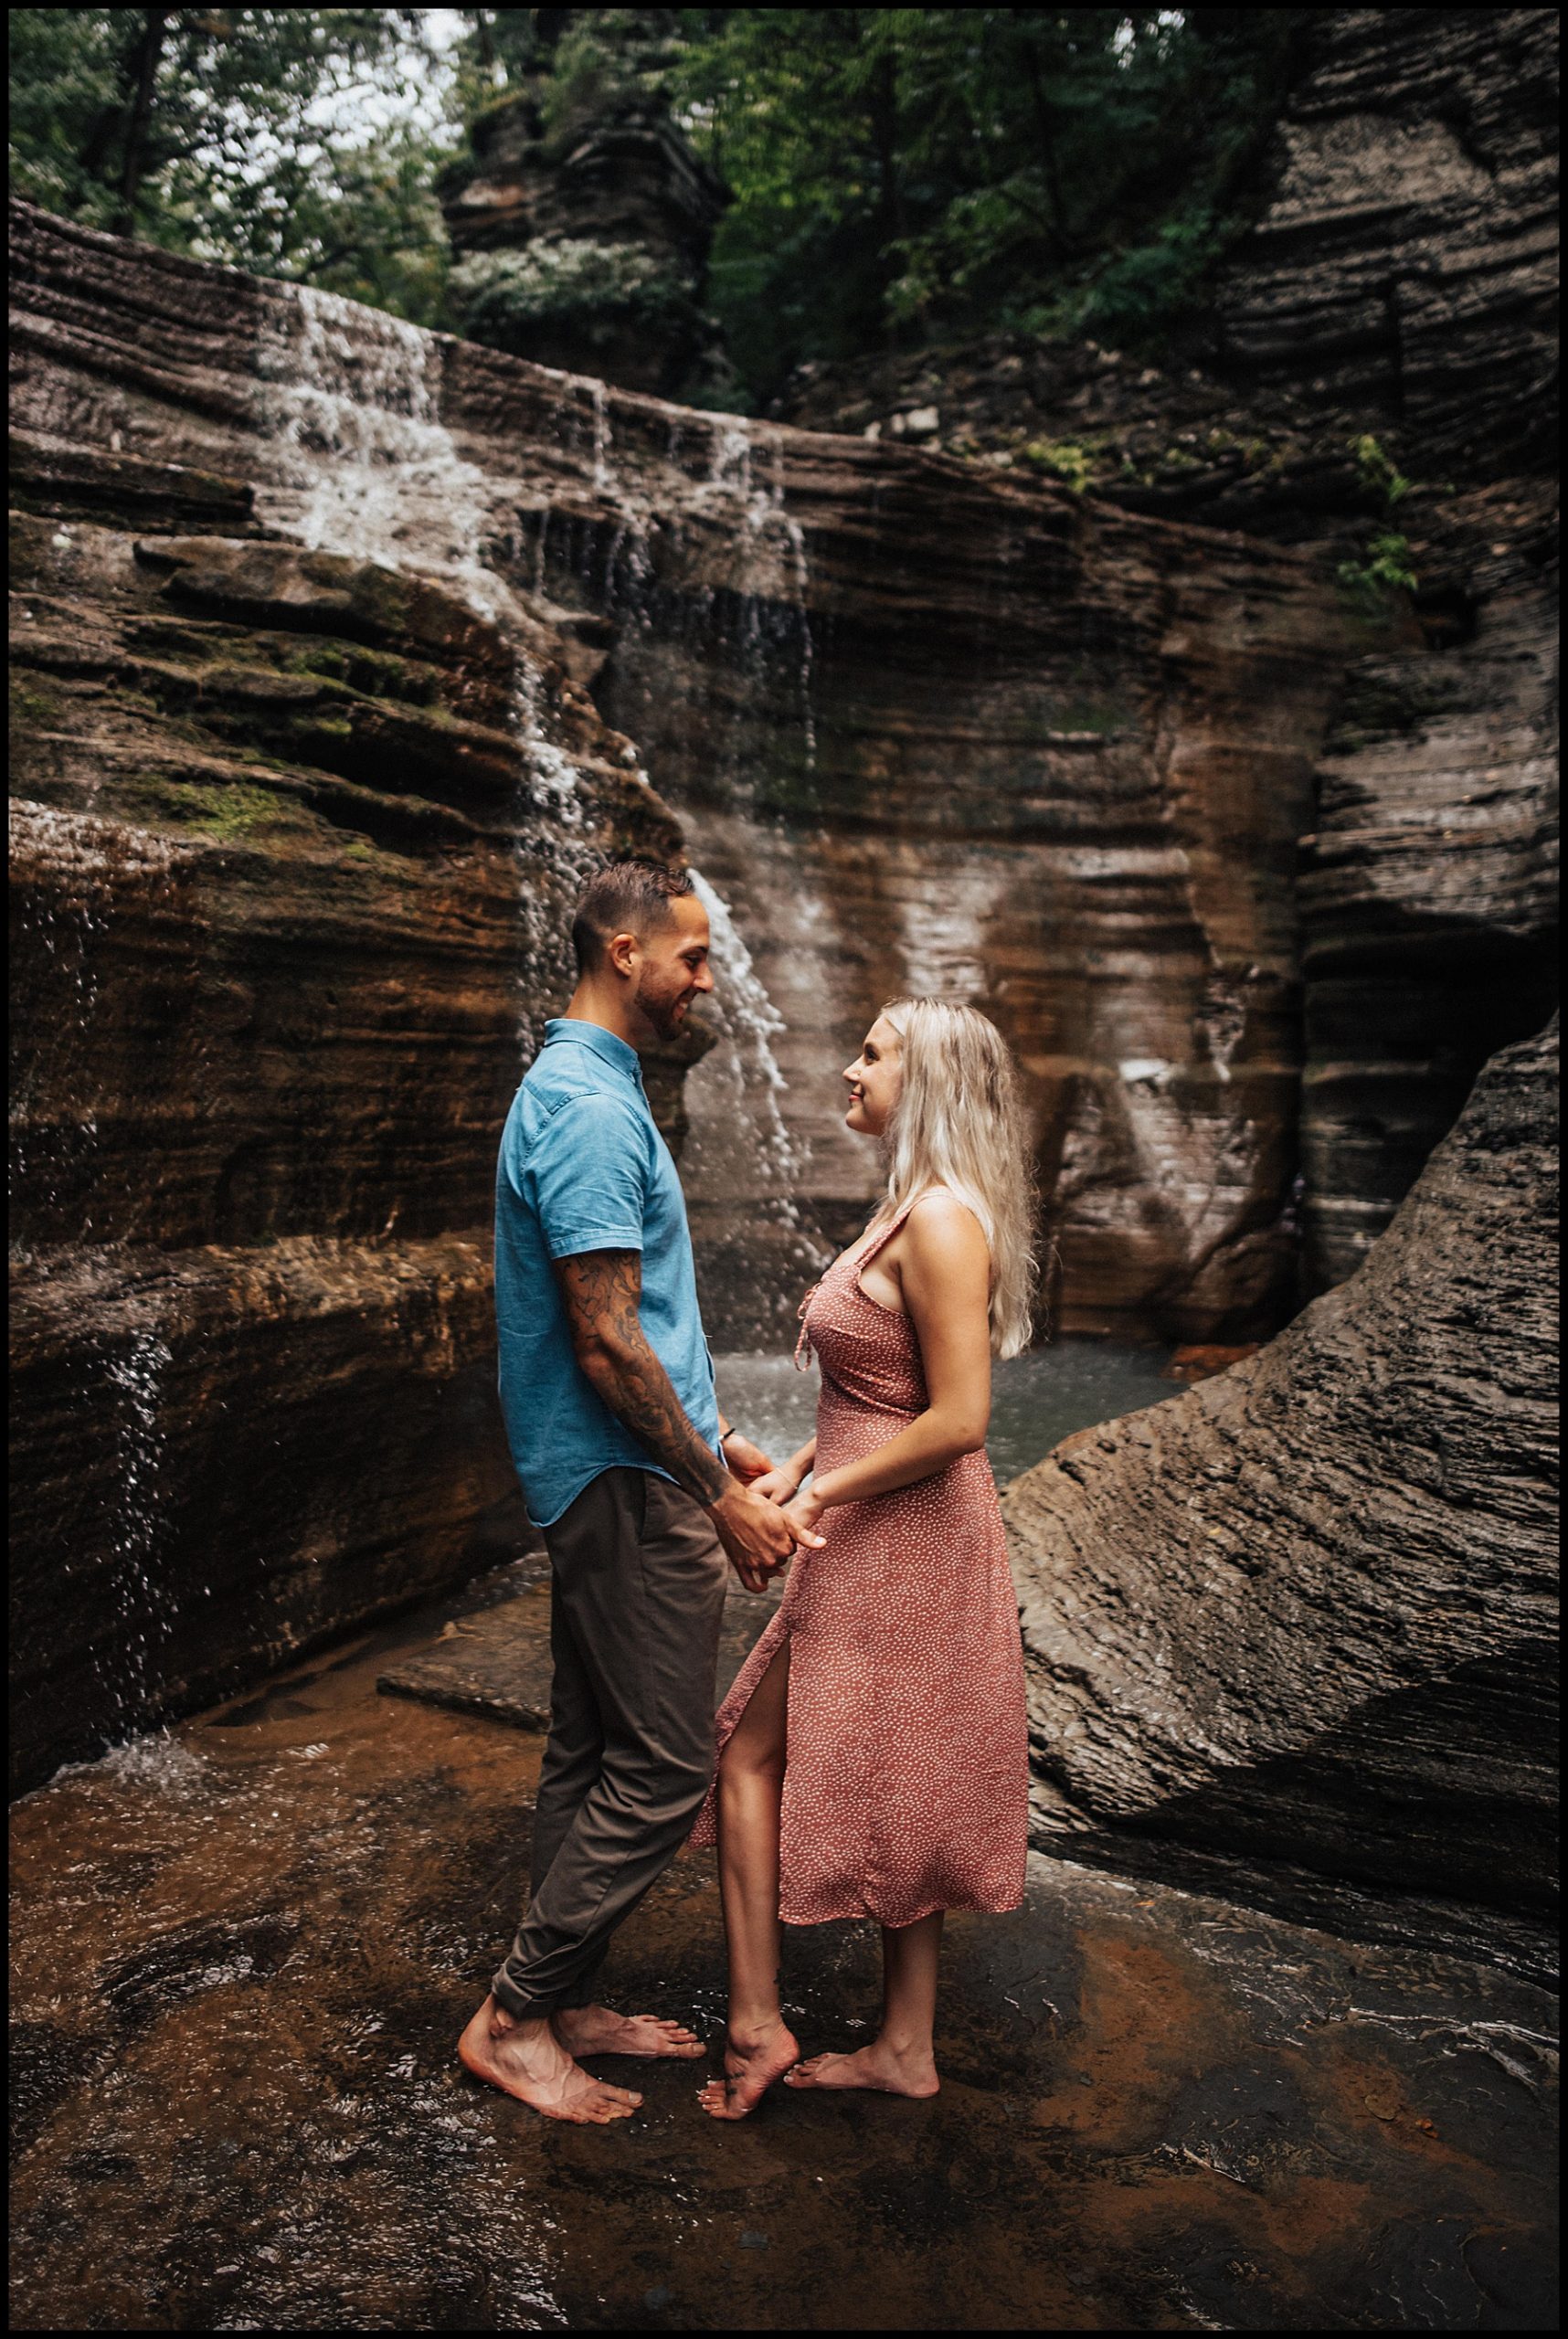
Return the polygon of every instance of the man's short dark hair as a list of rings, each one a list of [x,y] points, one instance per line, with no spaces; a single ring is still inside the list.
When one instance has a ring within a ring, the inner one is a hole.
[[[672,922],[671,900],[694,893],[691,873],[644,855],[612,859],[591,877],[577,905],[571,931],[578,973],[591,972],[602,963],[606,946],[614,934],[630,931],[642,937]]]

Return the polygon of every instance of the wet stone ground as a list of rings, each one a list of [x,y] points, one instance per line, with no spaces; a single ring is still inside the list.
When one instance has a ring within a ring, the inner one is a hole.
[[[600,2065],[645,2090],[642,2112],[610,2130],[552,2126],[466,2078],[451,2048],[509,1934],[523,1888],[539,1737],[511,1720],[377,1693],[376,1680],[429,1647],[447,1610],[370,1635],[228,1708],[58,1778],[15,1807],[13,2322],[25,2330],[1552,2329],[1552,1997],[1533,1985],[1451,1957],[1350,1944],[1213,1900],[1036,1858],[1026,1909],[1009,1918],[950,1920],[938,2046],[945,2087],[931,2101],[778,2094],[745,2126],[715,2126],[696,2106],[702,2065]],[[713,1864],[705,1855],[679,1858],[619,1940],[612,1996],[717,2033],[722,1974]],[[828,1926],[787,1936],[786,1994],[807,2050],[863,2036],[877,2003],[874,1930]]]

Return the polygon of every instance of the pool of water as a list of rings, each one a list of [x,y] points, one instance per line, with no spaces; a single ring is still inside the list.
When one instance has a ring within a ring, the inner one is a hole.
[[[1083,1337],[1065,1338],[993,1367],[992,1418],[987,1446],[999,1486],[1042,1458],[1068,1434],[1179,1394],[1179,1386],[1161,1375],[1173,1352],[1167,1347],[1129,1345]],[[719,1401],[728,1417],[781,1463],[810,1435],[814,1427],[818,1386],[817,1371],[797,1371],[788,1355],[726,1353],[715,1358]]]

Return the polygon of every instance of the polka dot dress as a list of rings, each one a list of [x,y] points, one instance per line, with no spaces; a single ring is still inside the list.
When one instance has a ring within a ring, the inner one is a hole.
[[[789,1639],[788,1754],[781,1812],[780,1917],[794,1925],[866,1916],[899,1927],[938,1909],[1011,1910],[1022,1900],[1028,1814],[1027,1739],[1020,1626],[994,1483],[983,1449],[906,1488],[828,1509],[820,1523],[825,1548],[795,1555],[782,1603],[746,1662],[715,1719],[720,1752],[780,1646]],[[916,1333],[909,1318],[875,1303],[860,1288],[860,1274],[904,1220],[907,1204],[863,1252],[837,1260],[803,1305],[803,1334],[821,1365],[816,1468],[822,1473],[866,1455],[893,1437],[928,1403]],[[715,1839],[715,1794],[711,1790],[690,1839],[696,1846]]]

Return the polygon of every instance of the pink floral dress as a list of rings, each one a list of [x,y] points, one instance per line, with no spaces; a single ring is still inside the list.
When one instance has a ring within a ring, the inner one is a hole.
[[[820,1524],[825,1548],[796,1553],[782,1603],[747,1660],[715,1718],[720,1753],[779,1648],[789,1640],[788,1748],[781,1815],[780,1918],[795,1925],[867,1916],[896,1928],[939,1909],[1012,1910],[1023,1899],[1029,1780],[1022,1656],[1016,1602],[991,1466],[982,1449],[905,1488],[828,1509]],[[928,1404],[916,1333],[909,1318],[875,1303],[861,1287],[859,1275],[907,1215],[906,1204],[858,1256],[841,1255],[803,1303],[801,1345],[814,1349],[821,1369],[815,1468],[821,1474],[882,1446]],[[696,1846],[715,1840],[715,1792],[712,1789],[689,1839]]]

